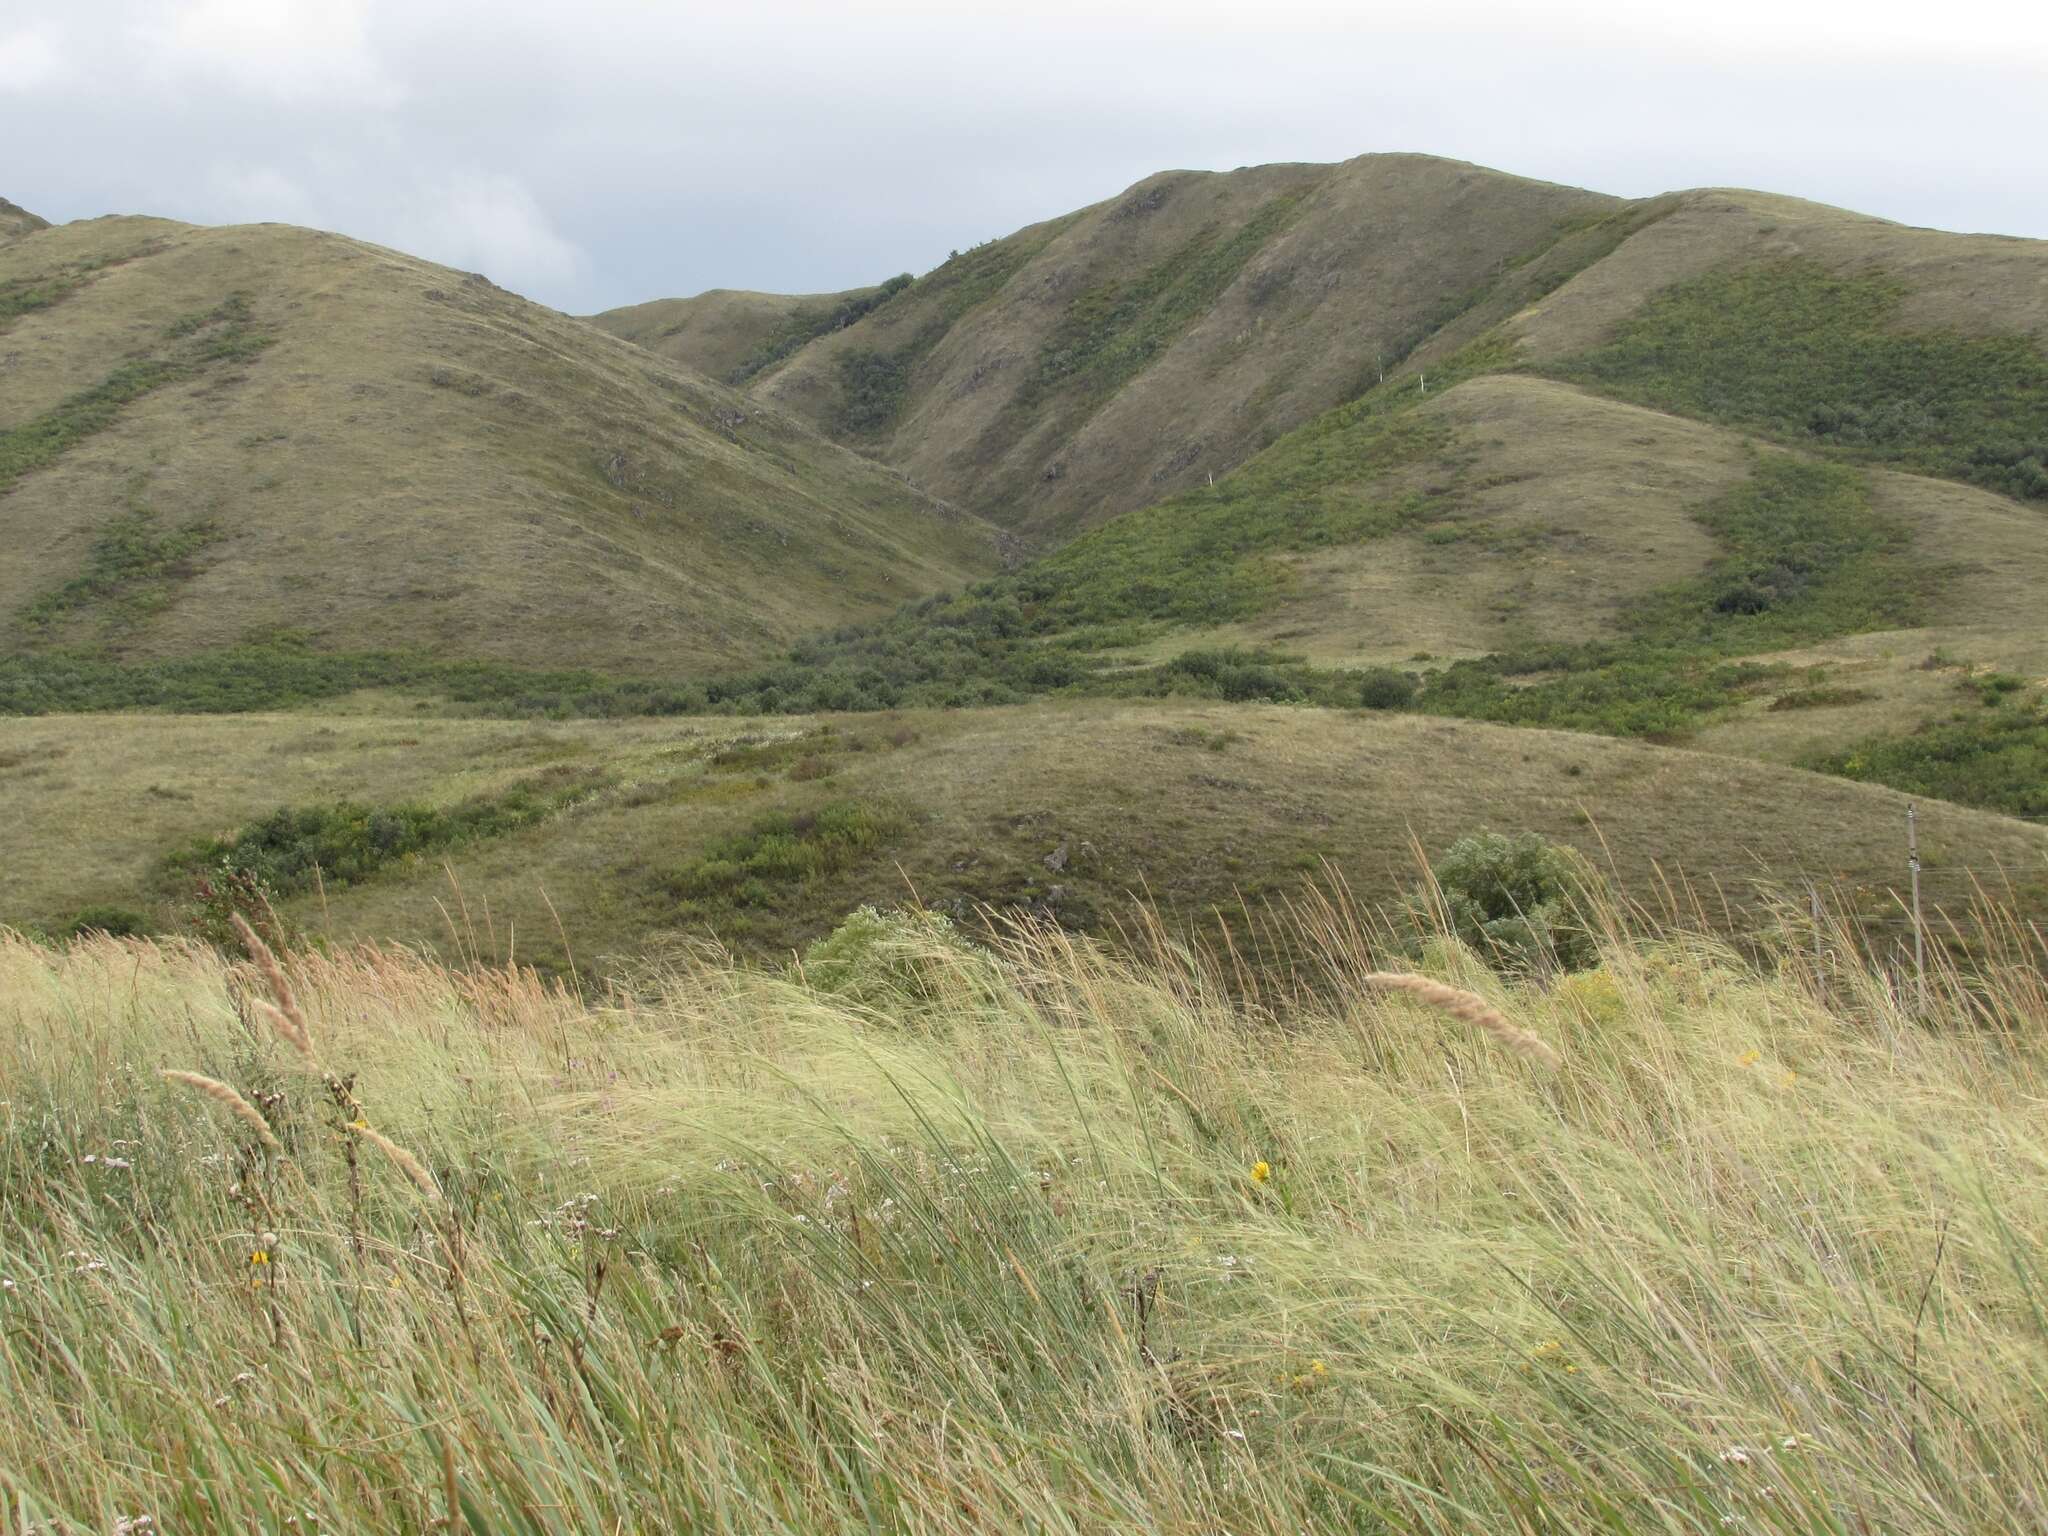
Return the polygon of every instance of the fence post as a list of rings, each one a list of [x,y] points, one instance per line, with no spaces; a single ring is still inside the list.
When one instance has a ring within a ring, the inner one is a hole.
[[[1924,1017],[1928,1006],[1925,968],[1924,937],[1920,885],[1921,865],[1917,850],[1917,807],[1909,802],[1907,810],[1907,829],[1911,895],[1915,976],[1919,1010]]]
[[[1813,933],[1814,962],[1817,976],[1824,967],[1823,933],[1823,910],[1817,886],[1809,881],[1810,910]]]

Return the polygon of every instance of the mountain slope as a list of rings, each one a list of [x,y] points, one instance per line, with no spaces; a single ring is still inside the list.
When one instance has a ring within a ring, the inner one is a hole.
[[[0,655],[76,651],[142,659],[208,652],[256,637],[325,649],[420,648],[448,657],[663,673],[746,662],[817,626],[872,615],[995,566],[990,530],[906,487],[898,476],[820,439],[799,422],[488,283],[350,239],[280,226],[211,229],[120,217],[67,225],[0,247],[0,293],[25,296],[0,323],[0,522],[11,556],[0,568]]]
[[[754,391],[904,470],[916,483],[1028,535],[1061,536],[1224,472],[1276,437],[1369,384],[1472,296],[1621,206],[1615,199],[1423,156],[1376,154],[1338,165],[1270,165],[1228,173],[1168,172],[1141,182],[1119,197],[958,255],[848,327],[828,332],[755,380]]]
[[[0,196],[0,244],[49,227],[47,221],[5,198]]]
[[[1414,880],[1413,839],[1433,856],[1470,831],[1529,829],[1582,848],[1639,900],[1657,904],[1670,880],[1716,889],[1711,920],[1739,927],[1753,920],[1752,882],[1813,877],[1881,925],[1896,920],[1904,797],[1771,765],[1560,733],[1456,722],[1184,701],[1081,701],[841,720],[532,722],[421,719],[413,715],[61,718],[16,722],[0,770],[0,807],[25,834],[0,872],[0,923],[60,923],[89,902],[141,908],[172,922],[190,879],[164,876],[164,856],[242,825],[237,858],[276,844],[279,808],[505,805],[522,787],[556,796],[561,808],[417,856],[392,856],[356,874],[330,855],[323,881],[274,875],[280,902],[317,932],[445,943],[456,909],[528,958],[592,965],[709,929],[743,948],[781,957],[859,903],[899,904],[913,890],[932,907],[1038,905],[1079,928],[1110,924],[1142,890],[1184,920],[1292,893],[1328,859],[1365,901],[1395,897]],[[1953,807],[1926,807],[1920,825],[1929,903],[1966,903],[1970,872],[2004,871],[2033,911],[2048,903],[2048,829]],[[135,808],[120,819],[92,813],[108,800]]]
[[[879,301],[883,290],[878,286],[832,294],[788,295],[719,289],[688,298],[658,300],[614,310],[589,318],[600,328],[699,373],[730,384],[742,384],[780,362],[814,339],[856,321]]]

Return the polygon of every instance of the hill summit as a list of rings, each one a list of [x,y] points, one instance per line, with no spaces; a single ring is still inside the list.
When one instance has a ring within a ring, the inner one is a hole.
[[[6,241],[50,227],[48,221],[5,198],[0,196],[0,241]]]
[[[743,662],[778,650],[817,625],[873,615],[996,566],[992,531],[825,438],[787,411],[746,397],[470,275],[337,235],[278,225],[214,228],[123,216],[48,228],[0,247],[0,525],[11,554],[0,570],[0,656],[62,652],[148,661],[286,638],[313,649],[428,649],[446,657],[646,673]]]

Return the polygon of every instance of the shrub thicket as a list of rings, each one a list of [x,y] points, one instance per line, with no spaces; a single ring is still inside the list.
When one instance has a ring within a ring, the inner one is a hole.
[[[1794,260],[1713,271],[1658,294],[1622,325],[1611,341],[1546,370],[1637,403],[1772,434],[1776,439],[1973,482],[2016,497],[2048,498],[2048,354],[2031,338],[1906,330],[1898,321],[1904,286],[1881,274],[1840,276],[1809,260]]]
[[[1598,948],[1590,917],[1594,907],[1589,870],[1577,855],[1528,832],[1517,836],[1489,833],[1461,838],[1431,867],[1432,882],[1450,932],[1494,963],[1509,970],[1582,969],[1598,963]],[[1418,893],[1414,901],[1420,932],[1435,931],[1438,918],[1428,891]]]

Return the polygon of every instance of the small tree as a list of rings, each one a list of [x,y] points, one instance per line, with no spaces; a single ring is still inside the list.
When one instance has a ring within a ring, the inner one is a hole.
[[[1360,674],[1359,697],[1362,707],[1372,710],[1397,710],[1407,707],[1414,699],[1419,686],[1414,675],[1388,667],[1372,667]]]
[[[1514,836],[1490,832],[1459,839],[1431,869],[1435,886],[1454,936],[1509,970],[1584,969],[1598,964],[1597,944],[1590,917],[1593,874],[1577,854],[1529,832]],[[1415,892],[1410,904],[1420,928],[1431,926],[1435,907],[1427,890]]]

